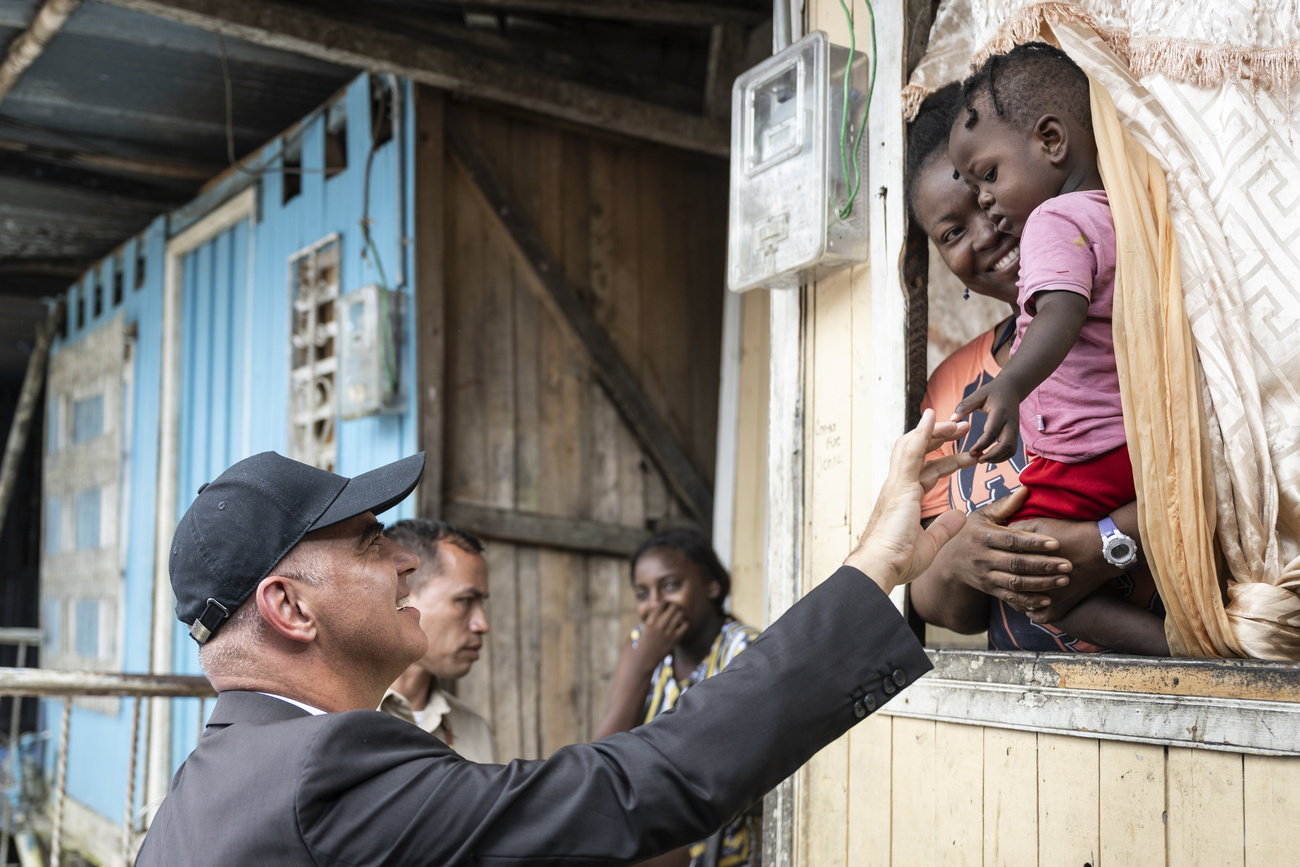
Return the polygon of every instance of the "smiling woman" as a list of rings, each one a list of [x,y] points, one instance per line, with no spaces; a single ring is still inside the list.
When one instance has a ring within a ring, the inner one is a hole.
[[[929,520],[951,508],[968,513],[968,523],[910,589],[912,608],[924,621],[967,635],[986,631],[992,649],[1091,652],[1108,649],[1155,655],[1167,654],[1159,605],[1150,576],[1142,570],[1127,573],[1104,559],[1098,523],[1041,518],[1011,527],[1004,526],[1023,501],[1023,494],[1008,496],[1019,488],[1019,475],[1029,462],[1021,443],[1012,455],[1001,462],[983,461],[954,475],[924,499],[922,515]],[[1016,318],[1019,270],[1019,238],[996,228],[965,181],[959,178],[948,155],[948,135],[963,106],[959,88],[955,83],[931,95],[909,131],[908,192],[913,219],[927,234],[947,266],[969,291],[1007,302],[1010,315],[946,359],[932,374],[923,405],[946,417],[962,399],[994,380],[1010,358]],[[1116,578],[1127,604],[1114,617],[1101,623],[1065,621],[1079,601]],[[1119,532],[1138,538],[1135,504],[1129,502],[1109,514]],[[986,416],[976,411],[967,437],[945,447],[947,452],[967,451],[984,435]]]
[[[639,622],[622,651],[611,687],[606,715],[597,732],[597,739],[641,725],[672,709],[681,695],[692,686],[720,672],[757,637],[759,631],[726,614],[725,601],[730,591],[730,577],[703,534],[681,527],[646,540],[632,557],[631,576]],[[747,867],[758,853],[761,827],[757,812],[743,815],[706,840],[646,862],[661,867],[723,863]]]

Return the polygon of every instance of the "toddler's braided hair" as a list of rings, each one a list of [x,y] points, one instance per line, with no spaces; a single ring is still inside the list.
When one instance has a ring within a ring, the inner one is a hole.
[[[980,119],[976,103],[981,96],[987,94],[994,113],[1017,127],[1030,127],[1045,114],[1069,114],[1088,132],[1092,131],[1088,77],[1061,49],[1042,42],[1030,42],[1018,45],[1005,54],[991,56],[962,85],[961,96],[967,116],[964,126],[969,129]]]

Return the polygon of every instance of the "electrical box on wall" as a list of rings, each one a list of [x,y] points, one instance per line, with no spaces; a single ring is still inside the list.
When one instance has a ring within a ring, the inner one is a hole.
[[[849,66],[850,49],[832,45],[823,31],[814,32],[738,77],[733,87],[728,252],[728,286],[737,293],[756,288],[793,288],[824,273],[868,259],[868,220],[863,161],[854,144],[865,118],[868,91],[867,56],[858,51]],[[842,128],[847,96],[848,124]]]
[[[400,367],[402,326],[405,316],[405,296],[402,292],[385,290],[372,284],[345,294],[339,299],[340,371],[340,413],[343,419],[354,419],[383,413],[399,413],[405,410],[406,403]]]

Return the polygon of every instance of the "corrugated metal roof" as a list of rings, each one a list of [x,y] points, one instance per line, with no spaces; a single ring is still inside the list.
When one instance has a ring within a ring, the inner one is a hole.
[[[61,292],[92,262],[104,256],[163,212],[190,200],[207,181],[228,168],[225,89],[219,39],[213,32],[96,1],[79,6],[0,104],[0,318],[6,297],[30,297]],[[281,8],[296,6],[347,25],[349,21],[461,54],[470,62],[485,58],[695,115],[702,112],[714,18],[749,31],[753,45],[763,42],[761,21],[770,13],[770,0],[654,0],[606,4],[592,0],[467,0],[457,3],[405,0],[245,0]],[[319,106],[359,70],[228,37],[224,38],[232,86],[234,151],[241,158]],[[29,26],[43,0],[0,0],[0,45],[4,49]]]

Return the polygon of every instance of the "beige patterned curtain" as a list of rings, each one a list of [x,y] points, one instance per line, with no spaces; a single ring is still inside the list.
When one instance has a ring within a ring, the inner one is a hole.
[[[931,33],[931,49],[905,93],[910,106],[991,53],[1036,38],[1058,43],[1094,81],[1093,109],[1102,169],[1121,241],[1117,287],[1116,347],[1130,449],[1137,475],[1143,544],[1169,611],[1165,627],[1175,655],[1300,659],[1300,338],[1300,164],[1292,122],[1300,118],[1300,86],[1291,91],[1300,69],[1300,21],[1295,0],[1281,4],[1096,0],[1031,4],[1010,0],[951,0],[942,5]]]

